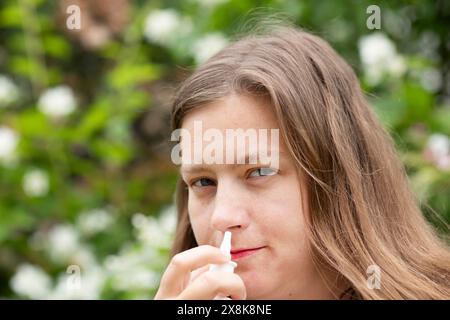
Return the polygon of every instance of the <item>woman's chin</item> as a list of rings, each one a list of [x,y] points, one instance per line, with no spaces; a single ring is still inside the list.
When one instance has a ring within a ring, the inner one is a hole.
[[[247,299],[250,300],[258,299],[262,299],[266,296],[267,292],[268,285],[264,283],[263,276],[267,276],[252,270],[247,270],[242,272],[236,272],[242,279],[246,287]]]

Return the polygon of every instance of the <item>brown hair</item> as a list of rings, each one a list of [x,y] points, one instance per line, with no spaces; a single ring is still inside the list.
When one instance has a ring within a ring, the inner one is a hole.
[[[446,244],[425,219],[409,186],[406,173],[395,151],[393,141],[383,128],[363,96],[357,77],[350,66],[321,38],[293,27],[279,26],[268,34],[247,36],[233,43],[208,60],[182,84],[175,98],[172,113],[172,129],[180,128],[185,114],[195,108],[231,94],[265,95],[269,98],[279,123],[281,135],[300,172],[306,177],[310,215],[308,223],[308,230],[315,261],[339,273],[362,299],[437,299],[450,298],[450,252]],[[187,209],[188,194],[185,183],[179,179],[176,195],[178,222],[172,255],[197,245],[189,220]],[[368,289],[366,270],[371,265],[377,265],[381,270],[381,289]]]

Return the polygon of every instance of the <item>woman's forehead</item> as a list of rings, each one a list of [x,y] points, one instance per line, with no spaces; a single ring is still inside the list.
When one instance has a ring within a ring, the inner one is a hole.
[[[204,128],[216,128],[220,130],[224,130],[228,128],[277,128],[278,124],[272,107],[267,100],[257,96],[241,95],[230,95],[219,100],[213,101],[205,105],[190,110],[185,116],[182,123],[182,128],[189,130],[193,130],[194,126],[194,121],[202,121]]]

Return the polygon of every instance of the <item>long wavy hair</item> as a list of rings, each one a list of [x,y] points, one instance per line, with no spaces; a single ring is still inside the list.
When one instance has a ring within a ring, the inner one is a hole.
[[[306,180],[310,216],[307,220],[307,229],[314,261],[319,268],[330,268],[342,276],[360,299],[450,299],[450,253],[448,244],[422,215],[418,201],[410,189],[406,172],[395,150],[394,142],[382,126],[364,97],[357,78],[351,67],[321,38],[298,28],[287,26],[277,26],[270,33],[249,35],[232,43],[207,61],[182,83],[174,99],[172,114],[172,130],[180,128],[184,117],[190,110],[232,94],[244,94],[265,96],[269,99],[279,125],[281,136],[298,168]],[[172,255],[197,245],[187,211],[188,194],[186,185],[180,177],[176,193],[178,221]],[[367,284],[368,266],[376,265],[381,270],[380,289],[370,289]]]

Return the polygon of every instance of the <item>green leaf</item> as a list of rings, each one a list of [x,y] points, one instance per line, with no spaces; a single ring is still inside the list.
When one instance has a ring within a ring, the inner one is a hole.
[[[36,109],[34,108],[23,112],[13,120],[15,126],[22,136],[27,137],[31,137],[48,136],[49,132],[54,132],[51,127],[45,115],[44,115]]]
[[[110,111],[108,109],[110,108],[109,103],[106,99],[92,106],[84,116],[81,121],[80,125],[75,129],[74,134],[75,138],[87,138],[99,131],[104,127],[110,115]]]
[[[434,105],[434,100],[432,95],[421,87],[420,85],[411,83],[404,83],[402,89],[402,96],[407,106],[407,119],[410,123],[413,122],[420,121],[425,122],[429,120],[431,111]]]
[[[157,79],[159,75],[159,71],[157,67],[149,64],[139,65],[130,64],[126,63],[118,66],[113,70],[109,76],[109,82],[112,87],[118,89],[122,89],[128,87],[132,87],[140,83],[149,81]]]
[[[0,27],[22,27],[23,20],[22,15],[22,13],[18,4],[12,4],[8,6],[3,8],[0,12]]]
[[[66,60],[70,57],[70,51],[71,47],[68,43],[63,37],[55,35],[48,35],[43,38],[43,43],[45,51],[48,55],[61,59]]]
[[[1,243],[10,237],[12,233],[16,232],[17,230],[26,229],[30,228],[35,220],[30,214],[21,209],[17,207],[5,207],[1,206],[0,209],[1,212],[0,217],[0,243]]]

